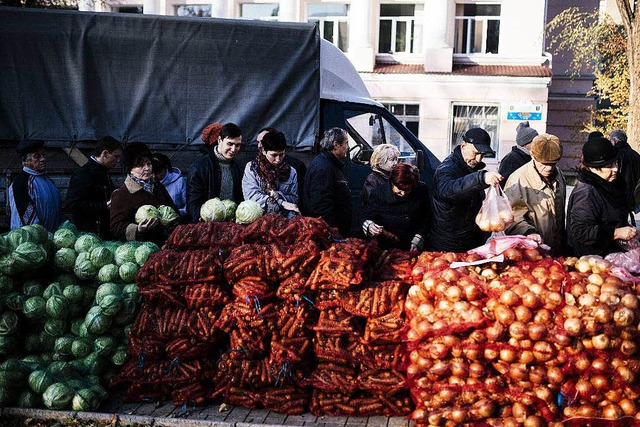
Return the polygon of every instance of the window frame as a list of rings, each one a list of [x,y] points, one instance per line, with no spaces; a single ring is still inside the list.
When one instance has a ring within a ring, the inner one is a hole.
[[[424,49],[424,26],[421,21],[424,17],[424,3],[417,2],[401,3],[394,3],[382,2],[378,4],[378,16],[376,34],[376,56],[381,57],[412,56],[419,57]],[[414,6],[413,15],[393,16],[382,16],[381,9],[383,5],[409,5]],[[391,21],[390,40],[390,52],[380,52],[381,31],[381,21]],[[398,22],[406,22],[405,35],[405,51],[397,51],[396,43],[398,28]],[[419,51],[416,51],[415,43],[417,39],[419,42]],[[422,7],[421,11],[418,7]]]
[[[317,22],[320,33],[320,37],[328,41],[332,44],[345,52],[348,50],[349,42],[349,34],[350,4],[345,2],[320,3],[316,2],[306,3],[306,19],[308,23]],[[309,5],[325,5],[327,4],[337,4],[346,6],[346,15],[331,15],[315,17],[309,17]],[[346,32],[345,36],[346,40],[346,45],[344,51],[340,46],[340,23],[347,23]],[[327,40],[324,36],[325,29],[324,24],[329,21],[331,21],[333,25],[333,40]]]
[[[499,156],[500,119],[501,107],[501,103],[490,103],[457,101],[451,103],[450,116],[450,130],[448,140],[448,154],[452,153],[455,148],[461,143],[461,136],[467,130],[472,127],[480,127],[488,132],[491,137],[491,149],[495,152],[495,156],[486,156],[486,158],[497,160]],[[455,116],[456,107],[460,107],[481,108],[485,109],[490,108],[495,108],[495,119],[488,119],[485,112],[483,117],[480,118],[476,117]],[[460,132],[456,132],[456,118],[467,121]],[[460,141],[453,141],[456,134],[460,135]]]
[[[180,4],[173,4],[174,12],[174,16],[187,17],[197,17],[208,18],[212,17],[213,9],[212,5],[209,3],[190,4],[186,3],[182,3]],[[187,15],[178,15],[178,9],[181,7],[208,7],[209,9],[209,16]]]
[[[413,132],[406,123],[417,123],[417,129],[419,134],[420,126],[420,101],[400,101],[378,100],[388,111],[396,117],[401,124],[414,134],[414,136],[418,137],[418,134]],[[406,106],[414,106],[418,108],[417,115],[410,115],[406,113]],[[402,106],[403,110],[403,114],[399,115],[392,112],[391,106]]]
[[[237,14],[238,19],[250,20],[273,21],[279,21],[279,15],[280,1],[238,1],[237,4],[238,11]],[[278,9],[278,15],[274,16],[263,16],[256,18],[251,17],[251,18],[242,16],[243,8],[244,5],[275,5]]]
[[[456,10],[454,29],[454,41],[453,45],[454,49],[454,55],[459,56],[475,56],[500,55],[500,29],[498,29],[498,34],[497,53],[486,52],[490,21],[497,21],[499,26],[500,24],[502,17],[502,1],[484,2],[477,2],[461,1],[455,3],[456,8],[460,5],[466,5],[470,4],[477,5],[491,5],[500,7],[500,15],[490,15],[458,16]],[[468,31],[472,26],[475,27],[475,22],[482,22],[482,39],[480,52],[470,52],[473,42],[474,31]],[[463,52],[457,52],[458,36],[458,22],[462,22],[467,24],[467,31],[466,40],[464,41],[465,47]]]

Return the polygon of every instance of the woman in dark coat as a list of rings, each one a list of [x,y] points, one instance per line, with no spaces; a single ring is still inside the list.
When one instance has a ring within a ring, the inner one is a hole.
[[[372,172],[367,177],[362,188],[360,197],[361,201],[361,206],[365,206],[373,189],[388,182],[389,177],[391,170],[399,161],[400,152],[396,146],[389,144],[379,144],[374,150],[371,156],[370,161]]]
[[[144,220],[137,225],[135,221],[135,213],[142,205],[152,205],[156,207],[166,205],[176,209],[171,197],[163,185],[155,179],[152,166],[152,154],[144,143],[131,143],[124,148],[122,156],[122,162],[127,172],[127,176],[122,186],[113,192],[111,199],[110,218],[111,234],[117,239],[123,241],[151,241],[162,246],[169,233],[157,218]]]
[[[392,169],[388,183],[377,187],[371,192],[369,201],[364,207],[362,213],[363,223],[362,227],[365,235],[376,238],[382,248],[392,248],[409,249],[413,251],[423,250],[424,242],[424,237],[429,218],[429,203],[426,183],[419,182],[419,171],[413,166],[403,163],[395,165]]]
[[[622,249],[615,241],[626,241],[636,238],[637,232],[635,227],[629,225],[630,211],[626,202],[626,192],[624,180],[618,179],[618,150],[609,140],[603,137],[589,139],[584,145],[582,160],[578,177],[579,181],[569,198],[567,218],[567,229],[568,245],[574,256],[590,255],[597,255],[604,256],[613,252],[618,252]]]

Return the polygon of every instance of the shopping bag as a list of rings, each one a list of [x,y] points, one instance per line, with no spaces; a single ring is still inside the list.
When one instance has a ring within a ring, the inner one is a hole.
[[[514,218],[510,202],[499,185],[494,185],[489,188],[480,210],[477,215],[475,222],[481,230],[488,232],[499,232],[504,231],[507,226],[513,222]]]

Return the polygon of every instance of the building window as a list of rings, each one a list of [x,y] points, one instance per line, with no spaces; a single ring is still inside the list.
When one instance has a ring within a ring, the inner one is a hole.
[[[274,20],[278,20],[277,19],[279,12],[279,3],[241,3],[240,6],[240,17],[244,19]]]
[[[379,41],[378,52],[394,54],[397,53],[420,53],[422,50],[423,16],[424,4],[380,4]]]
[[[319,27],[321,37],[333,44],[343,51],[348,51],[348,22],[347,17],[349,8],[347,4],[341,3],[311,3],[307,5],[308,15],[308,22],[317,22]]]
[[[485,54],[491,53],[497,55],[499,46],[500,18],[501,6],[494,4],[456,4],[455,48],[453,53],[468,54],[476,53]]]
[[[384,107],[394,114],[399,121],[417,137],[419,133],[419,104],[387,103],[383,103]]]
[[[119,6],[114,8],[114,12],[121,13],[142,14],[143,14],[143,6],[133,6],[129,5],[131,6]]]
[[[453,105],[453,118],[451,144],[451,151],[462,142],[462,136],[468,129],[478,127],[484,129],[491,137],[491,147],[497,154],[498,142],[498,134],[499,110],[498,106],[488,105]],[[494,157],[492,154],[485,157]]]
[[[206,5],[182,5],[176,6],[176,16],[201,17],[211,17],[211,5],[210,4]]]

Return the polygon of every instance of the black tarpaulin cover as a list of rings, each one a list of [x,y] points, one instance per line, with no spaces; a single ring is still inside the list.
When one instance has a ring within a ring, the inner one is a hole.
[[[121,140],[151,143],[200,143],[202,129],[211,122],[235,122],[242,128],[245,142],[252,140],[261,127],[272,126],[284,131],[290,144],[300,149],[311,147],[317,131],[319,104],[319,37],[317,27],[310,24],[157,16],[0,8],[0,139],[16,140],[34,138],[56,141],[92,140],[104,135],[111,135]]]

